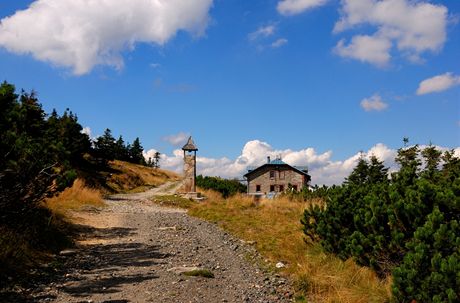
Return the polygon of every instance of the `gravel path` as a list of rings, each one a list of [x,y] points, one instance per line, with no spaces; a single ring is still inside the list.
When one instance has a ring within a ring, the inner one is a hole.
[[[109,303],[136,302],[291,302],[292,293],[286,280],[276,275],[268,275],[247,259],[256,254],[253,248],[242,241],[232,237],[213,224],[188,216],[184,210],[161,207],[150,202],[149,198],[155,195],[172,193],[179,184],[168,183],[160,187],[140,194],[116,195],[107,198],[107,207],[100,209],[90,209],[77,213],[79,222],[83,222],[81,229],[81,240],[76,250],[62,251],[58,259],[63,269],[58,280],[38,287],[34,295],[36,302],[105,302]],[[210,270],[214,274],[214,278],[186,276],[179,272],[193,267]]]

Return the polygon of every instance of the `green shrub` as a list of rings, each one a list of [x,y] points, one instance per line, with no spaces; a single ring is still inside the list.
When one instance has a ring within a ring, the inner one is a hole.
[[[233,180],[223,179],[219,177],[212,177],[199,175],[196,179],[196,185],[201,188],[214,190],[222,194],[223,198],[227,198],[236,194],[237,193],[242,193],[246,192],[246,186],[237,180]]]
[[[358,264],[371,267],[381,278],[394,271],[393,291],[395,300],[403,302],[414,300],[418,302],[453,302],[458,300],[459,278],[459,250],[460,244],[458,224],[460,220],[460,160],[450,151],[443,154],[432,145],[420,151],[418,146],[399,149],[396,161],[400,166],[399,171],[393,173],[388,177],[387,170],[379,160],[372,156],[369,161],[361,157],[357,165],[344,184],[329,191],[325,207],[313,206],[305,211],[302,221],[304,232],[311,239],[318,240],[326,251],[334,253],[343,259],[354,258]]]

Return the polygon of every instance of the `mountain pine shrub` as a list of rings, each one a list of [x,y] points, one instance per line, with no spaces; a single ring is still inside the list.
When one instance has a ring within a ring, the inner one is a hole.
[[[398,149],[396,160],[400,167],[398,171],[388,175],[388,170],[375,156],[369,159],[361,158],[356,167],[343,184],[329,191],[326,207],[313,206],[306,210],[302,219],[303,229],[308,238],[319,241],[324,249],[344,259],[353,258],[360,265],[371,267],[381,278],[393,272],[394,278],[393,291],[396,302],[458,302],[460,285],[460,232],[459,228],[460,216],[460,161],[451,150],[443,153],[433,146],[429,146],[422,150],[417,146]]]

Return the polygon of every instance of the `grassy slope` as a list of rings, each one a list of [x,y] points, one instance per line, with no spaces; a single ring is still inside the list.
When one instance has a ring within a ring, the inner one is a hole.
[[[209,199],[202,203],[189,205],[178,200],[175,206],[186,206],[189,210],[189,214],[217,223],[225,229],[242,239],[249,241],[255,241],[257,250],[273,264],[281,261],[288,265],[282,272],[290,276],[295,282],[299,302],[303,301],[302,297],[307,297],[309,302],[343,302],[347,303],[370,302],[388,302],[390,295],[390,281],[380,281],[371,270],[358,266],[351,260],[344,262],[333,256],[322,252],[321,247],[314,243],[306,244],[301,228],[300,219],[307,204],[283,199],[263,201],[259,204],[254,203],[252,199],[242,196],[237,196],[224,200],[218,194],[209,192],[205,194]],[[172,197],[168,197],[166,204],[173,204]],[[322,203],[317,200],[308,203]]]
[[[152,187],[156,187],[169,181],[174,181],[179,180],[180,176],[172,172],[160,169],[156,169],[126,162],[116,160],[109,163],[110,167],[102,170],[94,171],[89,175],[90,170],[86,169],[84,174],[86,181],[80,178],[75,181],[72,187],[68,188],[57,196],[47,200],[45,204],[54,214],[65,215],[66,210],[76,210],[87,205],[96,206],[103,206],[102,196],[106,194],[119,193],[140,192]],[[91,186],[87,186],[88,182]]]
[[[166,182],[177,180],[181,177],[175,173],[159,169],[154,169],[120,161],[112,161],[109,168],[99,169],[90,163],[80,171],[80,178],[75,181],[73,185],[58,195],[43,202],[42,214],[37,220],[38,222],[26,227],[33,230],[39,235],[40,246],[35,245],[36,239],[29,237],[29,233],[19,230],[13,230],[0,224],[0,279],[6,274],[10,275],[21,274],[23,270],[36,263],[48,259],[49,252],[56,252],[72,243],[69,234],[72,230],[72,225],[68,216],[70,210],[76,210],[90,206],[103,207],[103,195],[111,193],[141,191],[151,187],[160,185]],[[49,239],[49,243],[45,243],[45,239]]]

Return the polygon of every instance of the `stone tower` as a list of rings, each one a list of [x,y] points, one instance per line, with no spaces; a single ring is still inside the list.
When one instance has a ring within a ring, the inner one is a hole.
[[[195,144],[191,136],[190,136],[186,144],[181,148],[184,152],[184,182],[183,191],[186,193],[196,193],[196,152],[198,149]]]

